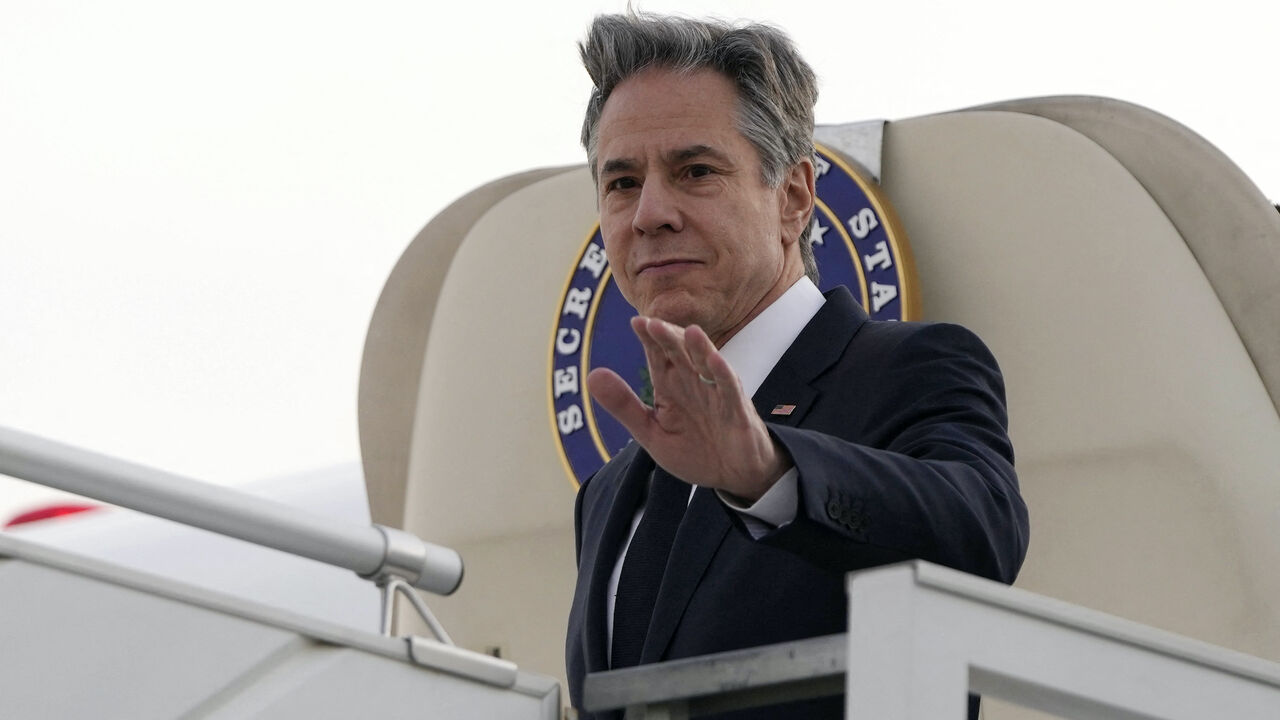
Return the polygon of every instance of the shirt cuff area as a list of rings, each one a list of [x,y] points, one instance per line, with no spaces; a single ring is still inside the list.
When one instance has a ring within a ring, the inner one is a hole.
[[[793,521],[796,515],[798,503],[798,469],[792,465],[770,489],[753,504],[746,506],[733,499],[727,494],[717,490],[716,494],[725,505],[738,512],[753,539],[758,539],[769,532]]]

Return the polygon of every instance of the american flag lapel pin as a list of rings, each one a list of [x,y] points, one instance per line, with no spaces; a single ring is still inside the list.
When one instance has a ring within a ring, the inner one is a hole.
[[[770,413],[771,415],[778,416],[788,416],[792,414],[796,407],[794,404],[779,404],[774,407]]]

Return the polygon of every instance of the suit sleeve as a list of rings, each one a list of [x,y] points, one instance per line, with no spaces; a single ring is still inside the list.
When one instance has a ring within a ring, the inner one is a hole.
[[[958,325],[921,325],[890,346],[879,362],[823,377],[823,396],[801,428],[770,424],[770,429],[791,455],[798,470],[799,494],[795,521],[763,537],[761,541],[799,554],[816,564],[840,572],[918,558],[1005,582],[1012,582],[1025,555],[1029,523],[1013,466],[1013,451],[1008,436],[1003,381],[993,356],[976,336]],[[834,403],[857,404],[856,410],[830,406]]]

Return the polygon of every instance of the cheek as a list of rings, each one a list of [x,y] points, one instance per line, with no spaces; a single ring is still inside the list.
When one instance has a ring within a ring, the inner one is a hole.
[[[625,270],[626,264],[627,243],[616,240],[603,240],[603,246],[608,264],[615,276],[619,275]],[[602,236],[608,237],[607,228],[602,226]]]
[[[612,195],[600,198],[599,215],[602,228],[607,228],[620,232],[629,230],[634,214],[626,198]]]
[[[627,242],[616,240],[604,240],[603,244],[609,268],[612,274],[613,280],[625,299],[629,302],[633,300],[631,279],[627,274],[627,255],[630,246]],[[602,235],[608,237],[606,227],[602,221]]]

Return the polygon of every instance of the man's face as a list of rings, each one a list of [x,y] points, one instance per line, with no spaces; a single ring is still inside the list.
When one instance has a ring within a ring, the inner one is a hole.
[[[769,188],[762,180],[759,154],[737,128],[737,91],[730,79],[711,69],[680,75],[664,69],[651,69],[619,83],[606,102],[599,122],[597,150],[602,234],[614,277],[625,299],[641,313],[684,326],[699,324],[718,347],[778,297],[804,273],[796,241],[812,203],[812,166],[798,165],[801,187],[807,171],[807,192],[798,186],[794,167],[778,188]]]

